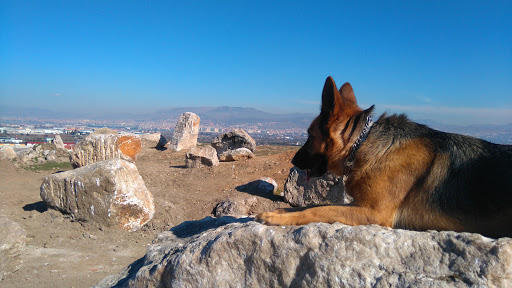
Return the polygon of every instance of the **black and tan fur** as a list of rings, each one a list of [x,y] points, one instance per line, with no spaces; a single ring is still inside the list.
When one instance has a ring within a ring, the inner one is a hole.
[[[333,79],[328,77],[323,90],[321,113],[312,123],[308,131],[310,137],[291,162],[315,178],[329,171],[341,176],[346,174],[345,191],[354,198],[352,204],[285,209],[258,214],[257,219],[269,225],[299,225],[314,222],[339,222],[351,225],[377,224],[390,227],[420,230],[446,230],[475,232],[493,237],[512,236],[512,146],[494,144],[480,139],[438,131],[410,121],[403,115],[381,116],[373,125],[357,151],[353,168],[346,167],[345,162],[352,151],[352,146],[361,134],[367,116],[372,113],[373,107],[363,111],[358,105],[351,86],[346,82],[338,91]]]

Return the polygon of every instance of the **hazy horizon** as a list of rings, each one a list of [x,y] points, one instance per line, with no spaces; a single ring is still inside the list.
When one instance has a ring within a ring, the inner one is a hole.
[[[384,113],[389,115],[394,114],[405,114],[413,121],[426,124],[430,124],[434,123],[439,125],[456,126],[464,127],[465,126],[477,126],[494,125],[499,126],[508,125],[512,125],[512,118],[506,118],[498,114],[495,118],[503,121],[486,121],[482,118],[475,119],[476,116],[482,116],[482,114],[475,113],[474,109],[449,108],[445,107],[441,109],[449,110],[456,115],[456,120],[446,118],[434,117],[437,115],[436,108],[428,107],[421,108],[426,111],[418,111],[418,113],[407,113],[406,110],[411,107],[396,107],[383,105],[383,107],[376,106],[373,114],[375,119]],[[259,112],[268,113],[269,115],[294,115],[307,117],[313,119],[319,114],[320,104],[318,104],[318,112],[314,113],[298,112],[275,112],[262,110],[252,107],[216,106],[200,106],[160,107],[145,111],[131,111],[122,110],[96,111],[89,113],[83,113],[77,114],[77,119],[87,119],[87,115],[92,115],[90,117],[105,116],[107,120],[109,114],[119,117],[119,115],[128,115],[125,117],[151,115],[157,113],[161,113],[172,110],[181,110],[184,112],[194,112],[189,110],[205,109],[210,110],[222,108],[247,109],[253,109]],[[73,113],[65,110],[40,108],[36,107],[25,108],[23,107],[6,106],[0,105],[0,112],[12,109],[19,109],[24,110],[22,117],[26,118],[31,117],[36,119],[41,118],[46,118],[51,119],[51,113]],[[36,113],[36,111],[43,113],[49,113],[43,116],[33,114],[28,117],[27,113]],[[463,122],[459,121],[464,113],[467,113],[466,117],[467,121]],[[0,114],[0,119],[6,115],[14,116],[12,112]],[[66,116],[66,119],[73,120],[72,116]],[[484,113],[487,111],[481,109]],[[113,118],[110,120],[119,120]],[[365,106],[361,108],[369,108]],[[502,113],[509,113],[507,111]]]

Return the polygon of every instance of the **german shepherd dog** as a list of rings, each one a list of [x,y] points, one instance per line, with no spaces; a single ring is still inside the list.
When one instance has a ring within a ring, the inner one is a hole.
[[[262,213],[256,216],[257,220],[268,225],[300,225],[313,222],[340,223],[351,225],[376,224],[389,227],[417,230],[446,230],[474,232],[493,237],[512,236],[512,145],[498,145],[483,140],[461,135],[441,132],[411,121],[404,115],[383,115],[373,124],[371,117],[373,106],[363,111],[358,105],[351,85],[347,82],[338,90],[332,78],[328,77],[323,88],[321,112],[308,129],[309,136],[306,143],[295,155],[292,162],[298,168],[306,171],[308,177],[318,177],[329,171],[345,178],[345,192],[354,198],[351,204],[284,209]]]

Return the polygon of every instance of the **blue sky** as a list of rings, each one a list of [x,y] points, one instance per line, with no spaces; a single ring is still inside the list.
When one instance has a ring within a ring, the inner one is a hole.
[[[353,86],[360,105],[364,108],[376,103],[379,112],[405,112],[415,119],[431,119],[447,123],[463,124],[488,123],[499,124],[512,123],[512,1],[18,1],[0,1],[0,105],[79,111],[111,111],[144,112],[175,106],[229,106],[252,107],[274,113],[318,113],[322,88],[326,77],[332,75],[339,86],[348,80]]]

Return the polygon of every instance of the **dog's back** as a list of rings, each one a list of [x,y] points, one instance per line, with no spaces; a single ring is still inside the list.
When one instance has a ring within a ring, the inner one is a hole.
[[[398,209],[394,226],[399,227],[421,229],[421,219],[410,214],[423,215],[425,221],[432,222],[428,215],[430,211],[434,214],[440,213],[455,219],[463,226],[459,229],[464,231],[477,232],[490,236],[505,235],[512,236],[512,146],[495,144],[476,138],[455,134],[441,132],[410,121],[403,115],[387,117],[383,116],[378,120],[369,137],[380,138],[380,145],[387,141],[390,148],[394,146],[399,149],[401,143],[418,140],[424,146],[417,151],[427,151],[430,155],[429,164],[418,178],[411,193],[422,193],[427,207],[418,207],[416,201],[409,202],[404,198],[404,204]]]

